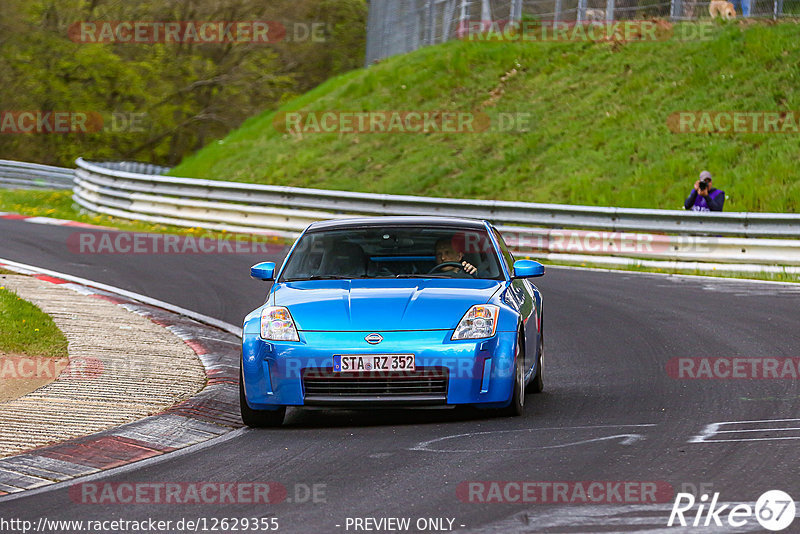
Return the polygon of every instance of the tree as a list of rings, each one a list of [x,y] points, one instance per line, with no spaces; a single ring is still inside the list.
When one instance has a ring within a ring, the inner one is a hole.
[[[0,91],[3,111],[78,111],[103,116],[103,129],[90,133],[0,135],[0,157],[69,166],[77,156],[98,159],[130,159],[170,165],[239,126],[245,119],[264,110],[274,109],[287,99],[311,89],[329,77],[362,65],[365,39],[366,3],[362,0],[281,0],[269,3],[262,0],[187,0],[182,2],[87,0],[5,0],[0,7],[0,67],[5,75]],[[81,43],[75,24],[81,21],[101,22],[118,21],[267,21],[287,28],[287,38],[273,42]],[[313,27],[315,34],[300,34]]]

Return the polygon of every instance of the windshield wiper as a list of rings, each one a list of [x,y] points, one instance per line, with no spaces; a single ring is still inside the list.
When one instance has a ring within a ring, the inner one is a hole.
[[[354,277],[345,276],[341,275],[312,275],[308,277],[296,278],[287,278],[283,281],[288,282],[300,281],[313,280],[334,280],[349,279],[353,279]]]
[[[440,274],[399,274],[394,277],[397,278],[454,278],[448,275]]]

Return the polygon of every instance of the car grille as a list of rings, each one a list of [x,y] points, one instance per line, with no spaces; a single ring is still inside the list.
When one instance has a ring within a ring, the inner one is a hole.
[[[319,403],[329,403],[334,404],[338,401],[360,401],[410,403],[444,403],[446,399],[448,380],[447,368],[419,368],[413,372],[393,372],[333,373],[331,368],[323,369],[305,369],[302,376],[306,402],[310,404]]]

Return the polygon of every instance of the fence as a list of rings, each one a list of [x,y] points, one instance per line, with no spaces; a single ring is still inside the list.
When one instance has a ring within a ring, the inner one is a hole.
[[[412,51],[424,46],[443,42],[460,37],[469,22],[484,21],[532,20],[547,21],[590,21],[661,18],[676,20],[692,20],[709,17],[709,1],[677,0],[371,0],[368,14],[366,61],[367,65],[386,57]],[[737,16],[780,18],[800,15],[800,0],[733,0]]]
[[[20,189],[71,189],[73,184],[73,169],[5,160],[0,160],[0,187]]]
[[[88,210],[113,216],[174,225],[292,237],[315,220],[368,215],[435,215],[488,219],[495,223],[515,250],[532,255],[607,256],[663,259],[677,261],[706,261],[768,265],[800,265],[800,215],[738,212],[716,213],[542,204],[502,201],[439,198],[347,192],[173,177],[118,170],[120,164],[100,164],[78,159],[73,200]],[[163,168],[143,167],[155,173]]]

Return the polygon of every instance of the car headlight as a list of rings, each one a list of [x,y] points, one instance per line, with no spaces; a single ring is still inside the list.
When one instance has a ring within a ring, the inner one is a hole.
[[[460,321],[453,334],[450,340],[474,339],[487,338],[493,336],[496,330],[499,307],[495,305],[475,305],[470,308]]]
[[[284,307],[268,306],[263,309],[261,316],[261,338],[266,340],[281,341],[299,341],[298,334],[294,322],[288,309]]]

